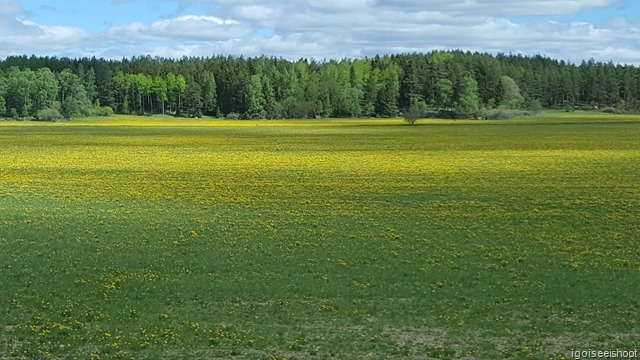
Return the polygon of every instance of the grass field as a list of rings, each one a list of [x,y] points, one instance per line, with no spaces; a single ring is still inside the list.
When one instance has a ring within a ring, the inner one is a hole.
[[[255,121],[186,120],[128,117],[79,120],[61,123],[0,122],[0,358],[157,359],[161,358],[312,359],[453,359],[564,359],[572,349],[631,350],[640,347],[640,118],[576,113],[544,115],[535,119],[507,121],[422,121],[411,127],[398,120]]]

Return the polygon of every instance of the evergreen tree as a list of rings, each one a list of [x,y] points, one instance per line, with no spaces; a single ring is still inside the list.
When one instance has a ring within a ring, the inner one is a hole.
[[[398,73],[396,68],[392,66],[389,66],[381,72],[381,82],[380,90],[378,94],[377,112],[384,116],[393,117],[398,114],[399,84]]]
[[[217,87],[215,77],[211,72],[205,71],[202,76],[201,95],[203,103],[202,106],[203,112],[208,115],[215,115],[217,107]]]
[[[202,94],[202,90],[199,84],[192,80],[187,83],[186,94],[184,103],[187,116],[192,117],[198,118],[202,117],[202,109],[203,105]]]
[[[262,81],[262,92],[264,100],[264,109],[266,112],[268,118],[276,118],[282,116],[280,106],[276,100],[275,94],[270,78],[267,76],[265,76]]]
[[[409,57],[405,62],[403,75],[400,87],[401,96],[400,107],[404,109],[407,109],[417,101],[424,98],[422,94],[415,63],[414,57]]]
[[[363,94],[361,108],[363,114],[369,116],[375,115],[378,93],[378,71],[376,68],[375,71],[371,71],[368,78],[363,90]]]
[[[94,69],[90,68],[84,75],[82,79],[89,102],[94,103],[97,98],[98,98],[98,94],[96,84],[96,77]]]
[[[436,51],[426,54],[405,54],[375,57],[370,59],[311,61],[304,59],[292,62],[284,59],[262,57],[254,58],[232,57],[165,59],[146,56],[116,61],[92,58],[79,59],[15,56],[0,60],[0,96],[4,109],[0,109],[0,115],[32,117],[44,108],[56,107],[70,117],[86,112],[86,104],[97,103],[111,107],[121,113],[159,113],[167,111],[178,115],[183,111],[192,116],[197,108],[209,115],[234,113],[260,117],[395,116],[400,109],[407,111],[415,101],[425,100],[436,109],[453,115],[468,98],[469,76],[477,81],[478,106],[531,107],[539,102],[545,108],[588,108],[613,106],[627,110],[640,110],[640,70],[633,66],[624,66],[587,60],[577,65],[540,56],[494,55],[456,51]],[[195,83],[200,89],[201,106],[189,99],[196,88]]]
[[[262,118],[266,117],[266,113],[264,108],[265,102],[263,91],[263,87],[261,79],[259,75],[252,75],[247,85],[246,94],[248,105],[247,114],[249,118]]]

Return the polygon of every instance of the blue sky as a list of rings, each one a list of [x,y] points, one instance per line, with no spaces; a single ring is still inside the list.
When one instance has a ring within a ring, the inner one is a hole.
[[[12,1],[24,8],[26,13],[25,18],[44,25],[69,25],[79,27],[94,33],[98,33],[107,30],[110,26],[127,24],[136,22],[151,23],[158,20],[186,14],[204,14],[212,7],[203,3],[181,3],[177,1],[90,1],[67,0],[63,2],[50,2],[39,0]]]
[[[264,54],[294,59],[303,57],[320,59],[369,56],[388,53],[456,49],[496,53],[540,54],[576,62],[591,58],[603,61],[640,64],[640,1],[626,0],[447,0],[156,0],[95,0],[54,2],[39,0],[0,0],[0,57],[19,54],[28,54],[78,57],[91,56],[118,58],[139,55],[174,57],[225,54],[252,56]]]

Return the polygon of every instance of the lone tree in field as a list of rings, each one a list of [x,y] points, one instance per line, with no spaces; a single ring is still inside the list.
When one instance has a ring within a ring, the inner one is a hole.
[[[405,111],[404,116],[404,120],[408,125],[412,125],[420,118],[424,117],[427,112],[427,106],[424,100],[412,99],[410,107]]]

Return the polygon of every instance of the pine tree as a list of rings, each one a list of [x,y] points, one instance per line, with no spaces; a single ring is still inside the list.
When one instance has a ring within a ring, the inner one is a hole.
[[[383,70],[380,89],[378,96],[377,112],[384,116],[393,117],[398,114],[399,83],[398,74],[395,68],[390,66]]]

